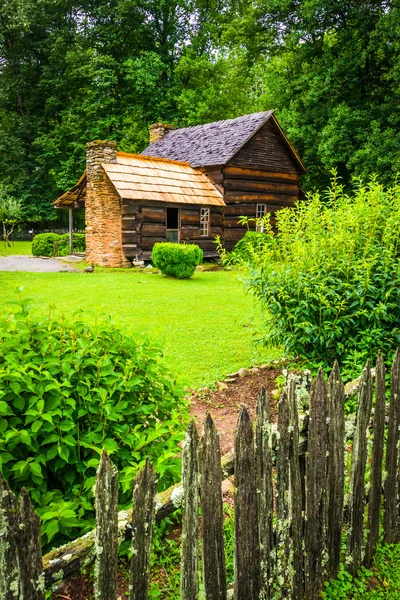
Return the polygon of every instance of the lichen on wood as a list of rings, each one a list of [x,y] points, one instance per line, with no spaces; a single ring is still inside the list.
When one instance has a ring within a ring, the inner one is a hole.
[[[0,600],[18,600],[20,597],[20,584],[17,549],[17,543],[18,527],[16,511],[16,498],[0,473]]]
[[[156,474],[154,469],[147,458],[144,468],[139,471],[133,483],[132,539],[131,579],[130,580],[130,600],[147,600],[150,572],[150,559],[152,546],[155,516],[156,478]]]
[[[200,449],[200,492],[202,512],[203,568],[203,579],[205,595],[205,600],[226,600],[226,577],[224,545],[223,508],[221,484],[222,480],[222,475],[219,438],[210,414],[208,413],[204,423],[203,434]]]
[[[199,489],[198,436],[194,421],[192,420],[189,427],[182,450],[182,472],[183,494],[182,533],[181,566],[181,600],[197,600],[199,591],[198,572],[198,523]]]
[[[255,447],[255,460],[257,479],[258,511],[258,522],[260,557],[260,599],[265,600],[270,600],[271,581],[274,565],[273,509],[272,457],[272,437],[270,407],[266,389],[263,385],[259,392],[257,401]]]
[[[253,434],[252,424],[247,409],[243,406],[240,411],[235,438],[235,570],[234,599],[259,600],[260,588],[260,571],[259,566],[260,560],[258,522],[258,511],[256,477]]]
[[[44,600],[45,596],[45,582],[42,564],[40,518],[34,510],[30,500],[24,488],[22,488],[17,510],[18,536],[18,559],[20,578],[20,597],[26,600]]]
[[[371,370],[369,361],[368,360],[364,368],[360,385],[358,399],[356,426],[353,443],[349,498],[349,531],[347,543],[348,549],[348,570],[354,577],[361,565],[362,559],[362,552],[364,521],[365,474],[367,458],[367,430],[370,421],[372,402],[372,381]]]
[[[118,472],[105,451],[102,455],[96,477],[95,504],[96,509],[95,578],[95,599],[100,600],[116,600],[117,594],[118,543]]]

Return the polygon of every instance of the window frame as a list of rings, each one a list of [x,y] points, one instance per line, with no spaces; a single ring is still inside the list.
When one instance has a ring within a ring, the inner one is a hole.
[[[200,210],[200,237],[209,237],[210,233],[210,225],[211,209],[208,207],[202,207]]]
[[[268,211],[267,210],[267,204],[265,203],[257,203],[256,206],[256,231],[259,232],[264,232],[264,224],[259,222],[259,220],[264,218],[266,215]],[[263,214],[259,214],[260,210],[261,206],[262,208]]]

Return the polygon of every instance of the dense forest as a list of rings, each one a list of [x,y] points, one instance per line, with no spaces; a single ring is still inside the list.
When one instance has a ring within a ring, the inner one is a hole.
[[[74,183],[84,168],[85,142],[98,138],[116,140],[123,151],[139,152],[148,144],[148,125],[159,121],[186,126],[272,108],[309,169],[302,184],[306,190],[326,186],[330,168],[336,167],[346,183],[353,175],[367,178],[376,172],[382,182],[391,181],[400,167],[400,112],[398,108],[400,88],[400,2],[389,0],[0,0],[0,185],[12,195],[23,200],[26,219],[48,219],[55,215],[50,202]]]

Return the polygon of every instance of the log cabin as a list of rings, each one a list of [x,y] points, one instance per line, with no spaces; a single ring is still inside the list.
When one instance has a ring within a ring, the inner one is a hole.
[[[239,224],[240,215],[252,218],[254,228],[257,219],[270,212],[272,216],[280,208],[293,205],[299,196],[301,175],[305,170],[301,160],[281,129],[272,111],[267,111],[193,127],[174,129],[171,125],[157,124],[150,126],[150,145],[139,155],[118,152],[116,142],[97,141],[87,144],[86,169],[77,184],[53,203],[56,208],[69,208],[71,248],[72,252],[73,209],[85,207],[86,257],[88,262],[111,267],[130,266],[132,259],[150,260],[153,244],[159,241],[195,243],[201,247],[206,258],[216,256],[215,236],[219,236],[229,251],[247,231],[247,227]]]

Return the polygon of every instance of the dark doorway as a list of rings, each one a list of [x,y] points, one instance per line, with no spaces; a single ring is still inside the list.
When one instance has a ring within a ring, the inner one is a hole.
[[[167,241],[172,242],[179,242],[179,208],[167,207],[166,219],[167,237]]]

